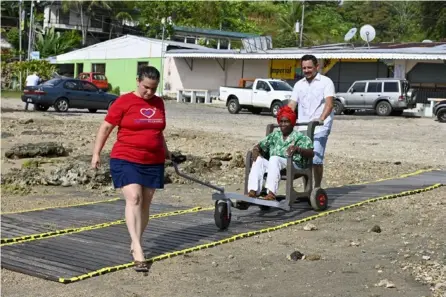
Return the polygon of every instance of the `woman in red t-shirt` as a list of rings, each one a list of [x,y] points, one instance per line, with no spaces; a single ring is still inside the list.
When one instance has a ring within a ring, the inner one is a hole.
[[[113,147],[110,158],[110,169],[113,182],[115,188],[121,188],[126,200],[125,217],[127,226],[131,239],[131,253],[134,259],[136,270],[146,272],[148,268],[141,243],[143,233],[148,223],[150,206],[155,190],[164,188],[164,164],[166,159],[170,159],[170,154],[164,138],[163,131],[166,126],[165,109],[163,100],[155,95],[160,79],[160,73],[156,68],[149,66],[139,68],[137,82],[137,90],[119,97],[110,107],[104,121],[98,131],[92,158],[92,167],[97,168],[100,164],[100,153],[107,139],[114,127],[118,126],[117,140]]]

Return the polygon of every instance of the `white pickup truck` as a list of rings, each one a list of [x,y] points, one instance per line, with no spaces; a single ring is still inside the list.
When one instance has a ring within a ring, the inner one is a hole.
[[[229,113],[234,114],[239,113],[243,108],[255,114],[259,114],[265,110],[270,111],[275,118],[279,109],[279,108],[285,104],[284,101],[290,100],[293,89],[287,82],[277,79],[255,79],[252,85],[245,87],[220,87],[219,93],[220,95],[220,99],[226,103]]]

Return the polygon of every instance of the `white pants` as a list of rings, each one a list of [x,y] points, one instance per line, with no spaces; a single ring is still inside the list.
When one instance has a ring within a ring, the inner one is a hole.
[[[248,192],[252,190],[256,191],[256,194],[259,195],[262,189],[263,185],[263,177],[266,172],[267,174],[265,188],[275,194],[277,193],[281,176],[280,171],[286,168],[287,164],[287,159],[282,157],[272,156],[268,161],[262,157],[260,155],[252,165],[248,181]],[[297,170],[298,168],[295,163],[294,165]]]

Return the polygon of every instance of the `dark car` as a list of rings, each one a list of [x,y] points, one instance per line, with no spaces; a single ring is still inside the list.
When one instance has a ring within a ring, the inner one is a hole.
[[[439,102],[434,106],[433,111],[433,113],[437,118],[439,122],[446,123],[446,100],[444,100]]]
[[[116,95],[104,92],[91,83],[77,79],[65,78],[54,78],[36,86],[29,86],[25,87],[21,98],[23,102],[34,104],[35,110],[46,111],[52,106],[59,112],[66,112],[70,108],[83,109],[87,109],[91,112],[95,112],[98,110],[108,110],[109,106],[117,99]]]

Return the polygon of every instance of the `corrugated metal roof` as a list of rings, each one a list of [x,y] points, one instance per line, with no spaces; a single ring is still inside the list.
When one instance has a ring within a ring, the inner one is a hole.
[[[400,60],[404,59],[413,60],[438,60],[436,59],[446,60],[446,44],[443,44],[431,47],[391,48],[384,49],[380,48],[371,48],[369,49],[365,47],[352,49],[345,48],[294,49],[276,49],[255,53],[247,53],[243,51],[233,50],[217,50],[209,51],[208,49],[196,50],[174,50],[166,52],[166,57],[201,58],[216,58],[239,59],[298,59],[307,54],[312,54],[321,59],[392,59]]]

